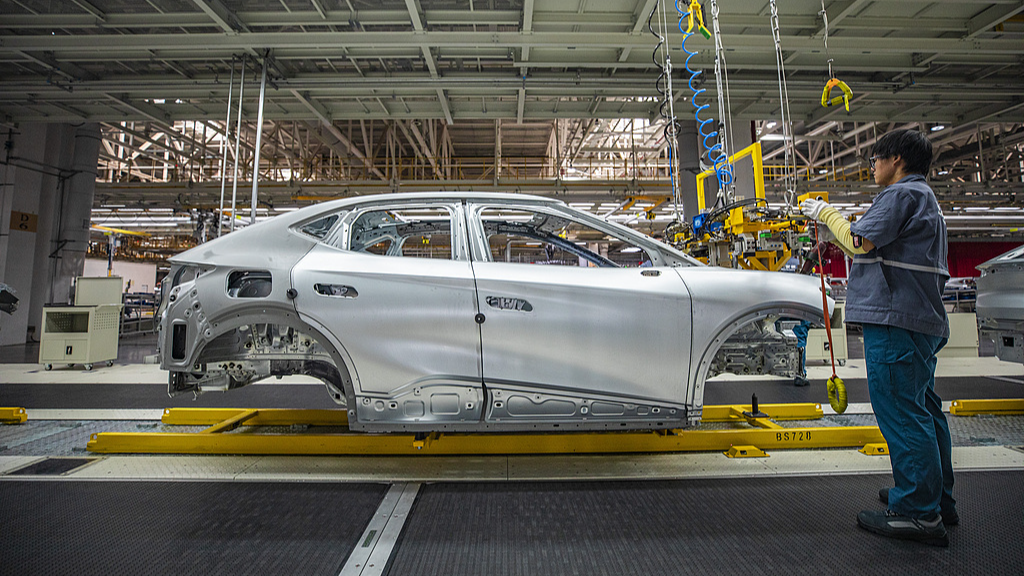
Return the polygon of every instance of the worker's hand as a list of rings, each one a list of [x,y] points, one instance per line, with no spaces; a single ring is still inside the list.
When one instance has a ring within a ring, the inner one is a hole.
[[[826,207],[830,205],[827,202],[811,198],[808,198],[801,203],[800,208],[802,213],[808,218],[812,220],[819,220],[820,212]]]

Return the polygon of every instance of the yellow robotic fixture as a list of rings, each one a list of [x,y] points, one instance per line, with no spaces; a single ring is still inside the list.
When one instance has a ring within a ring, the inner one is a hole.
[[[783,210],[771,210],[766,202],[761,144],[756,142],[731,156],[728,161],[735,162],[748,156],[752,158],[755,189],[755,198],[741,200],[720,207],[714,206],[708,209],[705,198],[705,180],[715,172],[711,168],[696,176],[698,208],[701,213],[694,222],[673,237],[675,244],[688,253],[706,263],[713,265],[754,270],[779,271],[792,256],[799,244],[812,242],[805,230],[805,220],[800,216],[793,216]],[[811,193],[827,201],[827,192]]]

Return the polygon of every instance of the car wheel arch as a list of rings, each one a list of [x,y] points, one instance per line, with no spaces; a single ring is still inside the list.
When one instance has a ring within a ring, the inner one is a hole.
[[[728,340],[732,336],[748,325],[772,316],[777,316],[805,320],[822,325],[823,317],[820,309],[805,307],[783,306],[768,306],[744,311],[719,324],[713,336],[708,340],[699,360],[695,365],[695,372],[690,372],[694,377],[695,388],[699,388],[702,396],[703,386],[712,363],[719,352]]]
[[[342,344],[322,326],[315,322],[308,322],[292,309],[268,307],[257,312],[242,313],[234,312],[210,318],[210,335],[204,335],[202,342],[197,344],[191,355],[191,363],[198,362],[206,346],[220,337],[246,326],[257,324],[268,324],[291,329],[311,337],[326,350],[339,374],[346,405],[353,406],[358,380],[351,358]]]

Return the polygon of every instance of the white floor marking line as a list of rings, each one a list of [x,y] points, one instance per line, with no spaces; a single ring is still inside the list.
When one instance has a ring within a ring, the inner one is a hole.
[[[377,576],[382,574],[393,551],[421,484],[415,483],[395,483],[388,491],[339,575],[340,576]]]

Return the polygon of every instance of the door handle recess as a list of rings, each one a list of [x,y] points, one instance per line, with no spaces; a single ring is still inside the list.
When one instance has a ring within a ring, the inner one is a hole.
[[[314,285],[314,289],[318,294],[329,297],[350,298],[354,298],[358,297],[358,292],[354,287],[338,284],[316,283]]]
[[[527,312],[533,311],[533,307],[528,301],[519,298],[492,296],[486,296],[486,302],[490,307],[502,310],[513,310]]]

